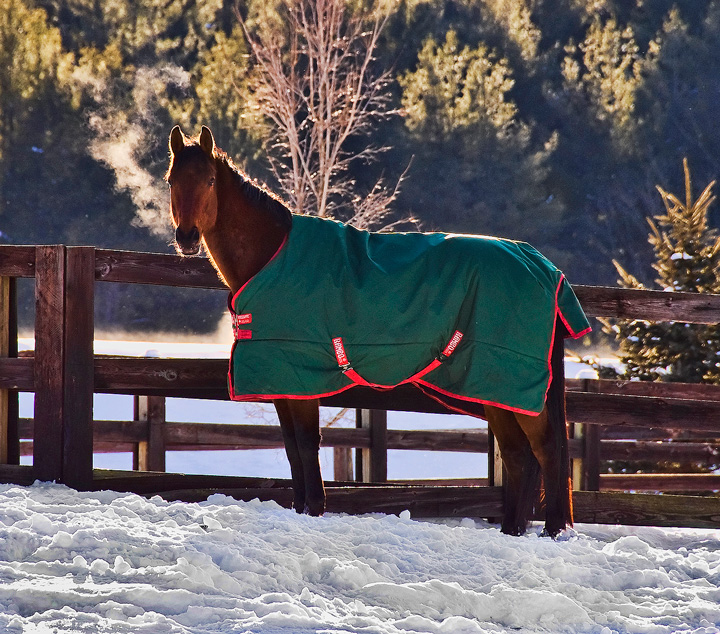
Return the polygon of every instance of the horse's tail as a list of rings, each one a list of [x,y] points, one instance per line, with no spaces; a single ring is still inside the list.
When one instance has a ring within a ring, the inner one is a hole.
[[[559,483],[545,483],[545,489],[553,485],[554,490],[558,491],[561,514],[561,518],[567,526],[573,526],[573,511],[572,494],[566,413],[564,358],[564,340],[567,335],[567,330],[559,316],[556,320],[553,346],[551,356],[551,364],[552,378],[547,395],[546,402],[549,424],[554,438],[556,455],[559,455],[558,475]]]

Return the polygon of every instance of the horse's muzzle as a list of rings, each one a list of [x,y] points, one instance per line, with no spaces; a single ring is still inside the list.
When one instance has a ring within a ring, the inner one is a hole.
[[[178,227],[176,230],[175,237],[176,246],[181,255],[188,256],[197,255],[200,250],[200,233],[197,227],[193,226],[191,230],[187,233],[183,231]]]

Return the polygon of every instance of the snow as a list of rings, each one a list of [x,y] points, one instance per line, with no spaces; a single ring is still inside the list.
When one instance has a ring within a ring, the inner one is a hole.
[[[540,524],[520,538],[502,535],[497,527],[478,519],[431,521],[409,516],[327,514],[320,518],[302,517],[271,502],[240,502],[218,494],[201,503],[188,504],[107,491],[81,493],[49,482],[30,486],[0,485],[0,633],[236,634],[316,634],[325,633],[412,634],[578,633],[609,634],[720,633],[720,531],[579,525],[553,540],[539,536]],[[217,469],[259,475],[256,470],[287,470],[281,451],[266,460],[261,452],[206,452]],[[397,472],[440,478],[434,464],[412,452],[399,452]],[[236,404],[202,403],[203,420],[237,420]],[[451,454],[451,470],[480,476],[483,468],[473,454]],[[113,396],[96,400],[96,418],[127,416]],[[168,418],[195,416],[186,400],[168,406]],[[403,422],[407,425],[440,427],[442,419],[412,415]],[[477,421],[450,416],[447,426],[477,425]],[[195,454],[179,453],[172,460],[196,460]],[[206,347],[196,356],[210,356]],[[178,356],[191,356],[186,348]]]
[[[701,530],[579,526],[556,541],[538,536],[539,525],[521,539],[502,535],[497,528],[478,520],[431,522],[410,518],[408,514],[355,516],[328,514],[320,518],[302,517],[271,502],[239,502],[219,494],[195,505],[114,492],[79,493],[60,485],[39,482],[30,487],[0,484],[0,632],[84,632],[202,634],[240,632],[266,633],[367,632],[371,634],[541,632],[715,633],[720,631],[720,534]]]

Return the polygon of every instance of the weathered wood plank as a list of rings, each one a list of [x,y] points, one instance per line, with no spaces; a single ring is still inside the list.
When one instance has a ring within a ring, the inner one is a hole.
[[[415,517],[479,517],[502,514],[502,492],[497,487],[422,486],[353,486],[349,487],[327,486],[327,512],[339,512],[355,514],[375,513],[398,514],[407,509]],[[133,491],[145,495],[159,495],[167,500],[200,501],[215,493],[225,494],[240,500],[272,500],[287,508],[291,507],[293,497],[291,488],[286,480],[287,486],[281,487],[193,487],[173,489]],[[135,483],[128,481],[130,487]],[[194,483],[189,479],[188,484]]]
[[[704,461],[717,460],[720,455],[720,443],[678,442],[625,441],[621,440],[602,440],[600,451],[602,460],[641,460],[664,461]]]
[[[635,427],[631,425],[627,426],[609,426],[601,426],[603,430],[602,434],[603,440],[627,440],[650,441],[679,440],[694,440],[703,441],[718,437],[717,432],[669,429],[664,429],[660,427]]]
[[[574,496],[574,509],[576,522],[646,526],[660,526],[706,528],[720,528],[720,503],[717,498],[688,496],[593,492],[575,491]]]
[[[96,253],[95,276],[96,280],[103,281],[148,284],[215,289],[221,289],[227,292],[227,288],[220,280],[217,273],[207,258],[185,258],[175,255],[98,249]]]
[[[667,292],[656,290],[641,290],[610,287],[602,287],[574,285],[573,288],[583,308],[588,316],[630,319],[641,319],[651,321],[676,321],[690,323],[713,324],[720,322],[720,295]]]
[[[0,245],[0,276],[30,278],[35,276],[35,256],[36,258],[35,246]]]
[[[200,446],[205,445],[230,446],[248,448],[284,447],[280,425],[262,425],[207,423],[185,423],[167,422],[164,427],[166,444],[176,449],[184,445]],[[330,428],[321,428],[321,446],[328,447],[344,446],[366,448],[370,446],[370,432],[364,429]]]
[[[131,471],[118,471],[95,469],[94,474],[94,489],[99,490],[107,489],[132,492],[144,495],[160,493],[166,491],[191,489],[242,488],[264,489],[277,488],[291,488],[290,479],[203,475]]]
[[[33,467],[28,465],[0,465],[0,483],[7,484],[16,484],[26,486],[32,485],[36,478],[34,472]]]
[[[387,449],[402,450],[445,451],[464,452],[487,453],[488,449],[488,433],[486,429],[480,430],[402,430],[388,429],[387,434]]]
[[[64,341],[65,293],[65,248],[61,246],[37,246],[36,251],[36,275],[35,294],[36,304],[34,381],[35,397],[34,450],[33,463],[37,479],[45,481],[62,481],[63,450],[64,363],[65,359]]]
[[[14,390],[21,391],[30,392],[34,391],[34,358],[0,358],[0,389]]]
[[[189,359],[109,357],[98,356],[95,360],[95,379],[94,388],[96,392],[137,394],[144,395],[185,396],[189,397],[202,396],[219,400],[228,400],[227,381],[228,361],[221,359]]]
[[[95,420],[93,423],[93,435],[94,439],[107,443],[117,442],[118,443],[129,443],[134,444],[142,441],[147,438],[147,423],[143,421],[137,420],[133,421]]]
[[[720,490],[720,475],[712,474],[656,474],[600,474],[600,490],[607,491],[632,491],[636,490],[647,491],[709,491]],[[720,499],[716,499],[716,503],[720,508]]]
[[[597,394],[581,392],[568,392],[567,397],[567,415],[569,421],[597,425],[630,426],[703,431],[720,435],[720,402],[701,401],[607,394]]]
[[[398,514],[408,509],[413,517],[484,517],[502,514],[502,490],[497,487],[428,486],[414,486],[388,487],[327,487],[327,507],[329,512],[341,512],[353,514],[372,513]]]
[[[64,362],[63,367],[64,378],[62,416],[63,448],[63,467],[62,482],[78,490],[86,490],[91,487],[93,472],[93,406],[94,362],[93,342],[94,336],[94,273],[95,251],[94,247],[68,247],[66,251],[65,294]]]
[[[183,445],[229,445],[249,447],[283,447],[283,442],[280,425],[253,425],[209,423],[186,423],[166,422],[164,428],[164,435],[166,444],[178,448]]]
[[[607,394],[654,397],[714,401],[720,401],[720,385],[641,381],[632,381],[589,379],[566,379],[566,388],[567,392],[588,392],[600,394]]]

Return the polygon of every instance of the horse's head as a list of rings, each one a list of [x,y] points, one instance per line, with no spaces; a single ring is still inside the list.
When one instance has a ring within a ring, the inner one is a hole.
[[[175,126],[171,132],[169,141],[170,153],[170,165],[166,176],[171,192],[171,210],[172,222],[175,229],[175,247],[180,254],[186,256],[199,254],[202,236],[214,227],[217,219],[216,170],[216,155],[214,138],[209,128],[203,126],[198,140],[187,139],[179,126]]]

